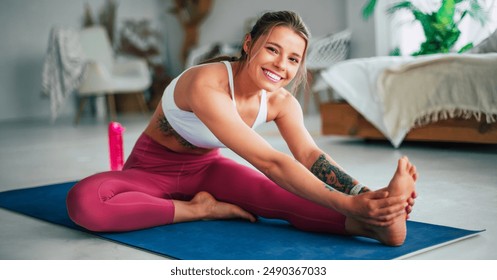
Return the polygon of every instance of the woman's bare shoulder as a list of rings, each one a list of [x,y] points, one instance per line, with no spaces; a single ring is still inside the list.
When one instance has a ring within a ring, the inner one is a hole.
[[[279,106],[283,104],[288,104],[293,98],[292,94],[287,90],[285,88],[281,88],[276,91],[267,93],[267,100],[269,105],[275,106]]]
[[[210,63],[193,67],[183,72],[176,85],[175,92],[175,99],[177,106],[183,110],[189,111],[193,111],[194,104],[201,104],[206,101],[206,98],[212,101],[214,96],[221,97],[229,97],[229,85],[226,67],[221,63]]]
[[[289,111],[298,110],[300,109],[300,105],[298,101],[293,94],[286,89],[282,88],[277,91],[268,93],[268,104],[269,110],[268,114],[270,119],[275,119],[285,114]]]
[[[215,86],[227,81],[227,71],[225,66],[221,63],[210,63],[192,67],[185,71],[180,79],[180,81],[185,83],[185,85],[196,86]]]

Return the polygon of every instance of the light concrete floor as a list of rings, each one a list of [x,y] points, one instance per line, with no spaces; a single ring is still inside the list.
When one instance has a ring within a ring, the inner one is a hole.
[[[320,135],[320,121],[318,115],[311,115],[306,118],[306,124],[319,146],[327,152],[352,175],[363,183],[376,188],[386,185],[390,179],[399,157],[406,154],[416,166],[420,174],[417,186],[418,196],[411,220],[470,229],[487,229],[478,236],[412,257],[412,259],[490,259],[497,260],[497,146],[442,144],[405,143],[397,150],[386,142],[368,142],[347,138]],[[89,119],[84,119],[76,128],[69,119],[60,119],[53,125],[46,121],[0,122],[0,191],[9,190],[79,179],[97,172],[108,170],[107,130],[106,121]],[[0,260],[47,259],[164,259],[163,257],[133,248],[104,240],[89,234],[62,227],[5,210],[0,208]],[[145,126],[149,116],[120,116],[120,122],[127,128],[124,135],[125,155],[129,154],[134,143]],[[267,125],[258,130],[275,148],[289,152],[273,125]],[[224,154],[241,162],[246,163],[227,149]]]

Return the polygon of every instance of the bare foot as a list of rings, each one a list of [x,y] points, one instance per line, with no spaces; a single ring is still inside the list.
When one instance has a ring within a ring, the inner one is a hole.
[[[415,168],[409,161],[407,157],[403,157],[399,159],[396,171],[387,188],[389,192],[389,196],[403,196],[408,199],[414,191],[414,185],[417,175]],[[397,218],[393,225],[386,227],[377,227],[376,232],[379,240],[388,245],[395,246],[399,246],[403,244],[407,235],[406,220],[407,213]]]
[[[351,233],[356,233],[356,234],[373,238],[387,245],[394,246],[399,246],[403,244],[405,240],[407,232],[406,225],[406,214],[397,217],[392,225],[385,227],[373,226],[356,221],[352,219],[347,219],[347,226],[350,230]],[[389,192],[389,196],[404,196],[406,200],[410,197],[414,191],[414,185],[417,178],[416,168],[409,161],[406,156],[399,159],[397,168],[387,188]]]
[[[175,223],[180,222],[200,220],[234,219],[239,218],[248,220],[252,222],[256,222],[256,218],[252,214],[233,204],[218,201],[210,194],[204,191],[196,194],[191,201],[174,201],[175,207],[175,214],[174,221]]]

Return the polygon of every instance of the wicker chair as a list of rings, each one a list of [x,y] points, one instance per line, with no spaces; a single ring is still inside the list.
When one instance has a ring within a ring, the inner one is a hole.
[[[304,91],[304,113],[308,112],[307,111],[310,96],[312,93],[317,107],[321,102],[320,91],[327,90],[330,99],[333,98],[331,90],[323,80],[319,74],[322,70],[327,68],[336,63],[344,60],[348,58],[350,47],[351,33],[348,29],[340,32],[312,39],[309,43],[309,47],[306,60],[306,65],[308,72],[308,87]]]

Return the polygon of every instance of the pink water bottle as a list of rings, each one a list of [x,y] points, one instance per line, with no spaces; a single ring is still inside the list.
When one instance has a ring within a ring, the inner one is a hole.
[[[121,171],[124,163],[123,140],[122,133],[126,130],[120,123],[116,122],[110,122],[108,127],[109,149],[110,163],[110,167],[112,171]]]

